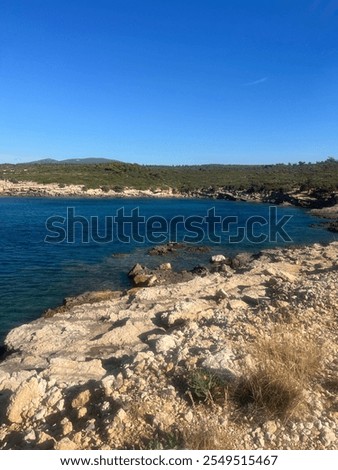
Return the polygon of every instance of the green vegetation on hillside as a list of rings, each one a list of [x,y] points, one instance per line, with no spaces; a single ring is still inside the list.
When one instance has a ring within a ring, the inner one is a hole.
[[[103,187],[107,190],[112,189],[121,190],[125,187],[131,187],[136,189],[175,188],[180,191],[184,191],[210,187],[221,187],[231,190],[237,190],[252,189],[252,191],[277,190],[287,191],[295,188],[307,189],[318,188],[329,191],[338,189],[338,160],[331,158],[314,164],[301,162],[296,164],[256,165],[217,165],[173,166],[158,166],[131,164],[119,162],[96,164],[19,164],[15,165],[7,164],[0,165],[0,179],[5,179],[13,181],[34,181],[38,183],[57,183],[61,185],[74,184],[82,185],[86,188],[94,188]]]

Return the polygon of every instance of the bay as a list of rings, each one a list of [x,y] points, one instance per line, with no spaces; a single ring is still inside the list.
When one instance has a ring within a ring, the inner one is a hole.
[[[115,217],[119,208],[127,216],[138,207],[138,214],[146,219],[156,216],[170,222],[175,216],[205,218],[210,210],[223,220],[227,217],[238,217],[238,223],[230,223],[230,233],[222,233],[221,242],[216,243],[206,237],[197,243],[210,246],[211,253],[188,253],[184,251],[169,260],[176,269],[190,269],[199,264],[207,263],[212,253],[220,253],[231,256],[243,251],[257,252],[262,249],[283,246],[310,244],[316,242],[326,243],[338,239],[336,235],[319,226],[311,226],[321,221],[305,210],[289,206],[276,208],[278,220],[285,216],[292,216],[284,227],[291,241],[282,240],[278,235],[276,241],[266,240],[256,244],[246,238],[236,243],[229,243],[229,235],[234,236],[239,227],[245,227],[249,218],[258,217],[258,221],[254,226],[254,236],[261,234],[269,235],[269,224],[261,226],[259,220],[269,219],[269,204],[262,204],[203,199],[74,199],[28,198],[0,198],[0,205],[0,343],[8,331],[16,326],[38,318],[46,309],[60,305],[65,297],[79,294],[90,290],[113,289],[125,289],[131,285],[126,272],[138,261],[151,267],[168,260],[164,257],[149,256],[146,251],[155,244],[149,240],[124,243],[111,234],[113,239],[106,243],[98,243],[90,237],[87,243],[83,243],[83,231],[79,223],[75,224],[74,243],[46,243],[46,236],[57,236],[45,226],[50,217],[67,218],[71,210],[75,217],[82,217],[89,221],[89,236],[92,232],[93,222],[96,217],[102,237],[106,232],[105,228],[106,218]],[[178,241],[193,234],[178,223]],[[125,224],[126,237],[132,233],[130,224]],[[63,227],[67,224],[55,223],[52,227]],[[168,235],[164,241],[170,241]],[[143,234],[147,235],[143,226]]]

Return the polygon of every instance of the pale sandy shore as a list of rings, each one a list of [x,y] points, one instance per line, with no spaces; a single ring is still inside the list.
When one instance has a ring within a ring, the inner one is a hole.
[[[91,197],[95,198],[110,197],[154,197],[158,198],[163,197],[182,197],[182,195],[175,194],[171,189],[165,190],[157,190],[153,191],[149,190],[138,190],[130,188],[126,188],[121,192],[117,192],[113,190],[105,191],[100,188],[94,189],[86,189],[81,185],[67,185],[65,186],[53,183],[47,184],[41,184],[31,181],[14,183],[4,180],[0,180],[0,196],[53,197],[62,197],[66,198],[71,197]]]

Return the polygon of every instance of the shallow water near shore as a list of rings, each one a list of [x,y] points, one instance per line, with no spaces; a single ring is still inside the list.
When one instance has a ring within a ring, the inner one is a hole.
[[[337,239],[336,235],[319,226],[310,226],[324,220],[312,216],[308,211],[289,206],[277,208],[278,220],[285,215],[293,216],[284,227],[293,242],[286,242],[277,237],[277,242],[253,243],[246,239],[239,243],[228,243],[228,235],[222,236],[222,243],[213,243],[205,237],[199,244],[210,246],[210,252],[206,253],[187,252],[183,250],[174,255],[162,256],[148,256],[148,248],[155,245],[151,241],[123,243],[115,239],[108,243],[97,243],[90,239],[88,243],[81,243],[81,229],[75,229],[75,243],[45,243],[47,233],[46,222],[49,217],[55,216],[66,217],[68,207],[74,208],[76,215],[88,218],[96,216],[104,233],[103,221],[106,216],[115,216],[118,209],[124,207],[125,214],[129,215],[133,209],[138,207],[140,215],[147,217],[157,215],[169,220],[178,215],[206,217],[208,209],[215,208],[215,213],[223,218],[236,215],[239,219],[239,226],[244,226],[249,217],[260,216],[268,219],[270,205],[216,200],[192,199],[62,199],[28,198],[2,198],[0,202],[1,227],[0,252],[0,344],[8,330],[18,325],[36,319],[48,308],[60,305],[65,297],[79,294],[90,290],[113,289],[124,289],[130,286],[127,273],[136,262],[140,262],[150,267],[154,267],[169,260],[175,269],[190,269],[199,264],[207,263],[211,255],[217,253],[232,256],[239,252],[248,251],[257,252],[265,248],[273,248],[279,246],[302,245],[316,242],[327,243]],[[188,233],[178,226],[178,242]],[[269,227],[262,227],[263,232]]]

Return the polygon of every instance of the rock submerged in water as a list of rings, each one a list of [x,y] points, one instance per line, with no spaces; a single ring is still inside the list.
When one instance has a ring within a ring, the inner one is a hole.
[[[186,247],[186,245],[182,243],[171,242],[171,243],[156,246],[148,250],[148,254],[152,256],[161,256],[169,254],[182,249]]]
[[[338,220],[333,222],[332,222],[328,224],[328,230],[335,233],[338,233]]]
[[[166,255],[175,254],[178,252],[195,253],[207,253],[211,250],[208,246],[202,245],[190,245],[186,243],[176,242],[171,242],[166,244],[156,246],[148,250],[148,254],[152,256],[162,256]]]

